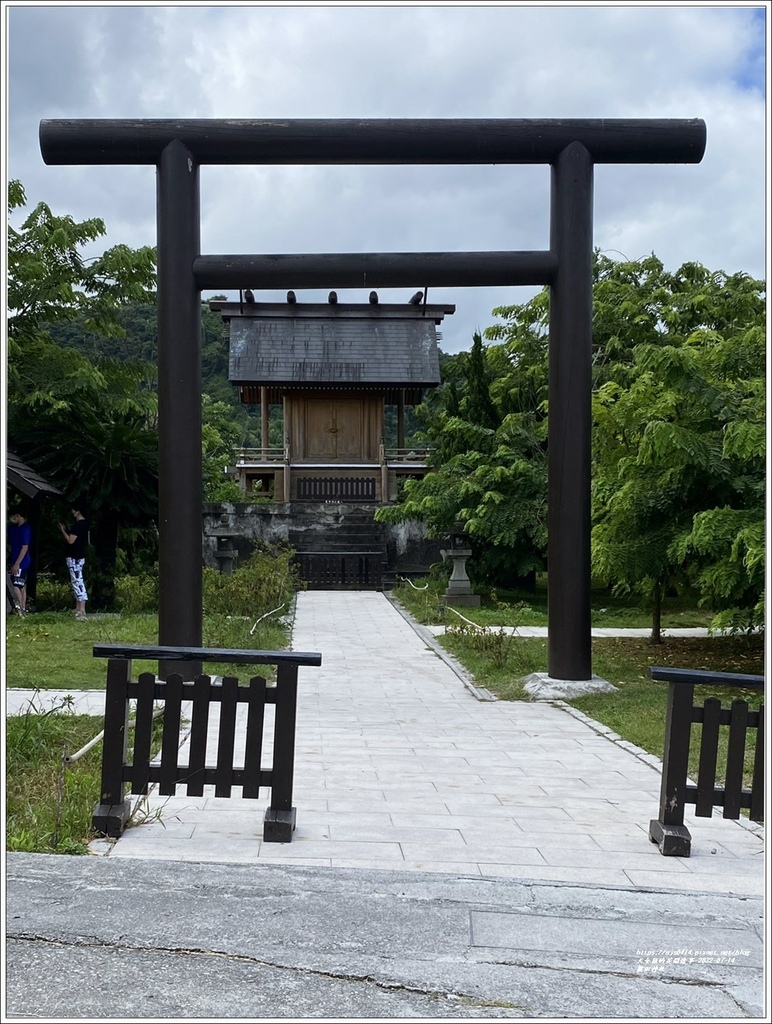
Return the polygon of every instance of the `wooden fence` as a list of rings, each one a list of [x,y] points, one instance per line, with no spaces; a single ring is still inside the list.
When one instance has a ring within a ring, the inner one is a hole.
[[[694,805],[697,817],[712,817],[713,807],[721,807],[725,819],[740,819],[741,810],[748,810],[750,820],[762,823],[764,815],[764,706],[757,711],[749,710],[747,700],[736,699],[727,707],[722,707],[720,698],[707,698],[702,705],[694,706],[694,685],[764,690],[764,676],[653,667],[649,669],[650,679],[669,682],[659,817],[650,821],[649,836],[665,856],[690,856],[691,836],[684,823],[685,805]],[[695,723],[701,724],[697,784],[688,781],[688,762],[691,738],[691,727]],[[757,730],[750,789],[745,787],[743,780],[747,734],[750,729]],[[720,733],[722,725],[728,727],[726,762],[723,785],[716,781]]]
[[[305,653],[193,648],[106,645],[94,646],[94,657],[108,658],[101,795],[91,820],[95,831],[116,838],[125,828],[131,813],[127,784],[132,794],[147,794],[150,785],[157,784],[159,796],[175,795],[177,786],[185,786],[188,796],[203,796],[205,786],[214,786],[214,797],[231,797],[233,788],[240,788],[242,798],[258,799],[261,787],[270,789],[270,805],[264,816],[264,842],[290,842],[297,814],[292,802],[298,667],[321,665],[320,653]],[[276,685],[269,685],[263,677],[255,676],[244,686],[234,677],[224,677],[220,683],[202,673],[187,681],[179,674],[171,674],[162,682],[152,673],[141,673],[136,681],[131,680],[132,660],[207,662],[277,666]],[[238,704],[247,705],[244,765],[234,764]],[[275,705],[271,768],[262,768],[266,705]],[[179,764],[183,704],[192,707],[188,764]],[[206,764],[211,705],[219,704],[216,763]],[[154,705],[163,703],[163,728],[160,753],[153,758],[151,745]],[[129,701],[136,700],[133,750],[128,745]]]
[[[383,569],[385,554],[382,550],[369,552],[298,552],[294,560],[298,567],[299,573],[310,589],[381,589],[383,581]]]

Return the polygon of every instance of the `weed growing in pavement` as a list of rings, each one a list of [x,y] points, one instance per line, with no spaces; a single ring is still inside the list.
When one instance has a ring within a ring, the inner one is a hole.
[[[164,812],[166,808],[166,803],[157,807],[151,808],[149,802],[149,794],[142,794],[136,802],[127,821],[126,828],[138,827],[150,823],[156,822],[160,824],[165,828]]]

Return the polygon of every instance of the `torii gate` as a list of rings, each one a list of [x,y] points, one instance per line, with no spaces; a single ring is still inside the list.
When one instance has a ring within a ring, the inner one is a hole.
[[[450,287],[550,285],[548,483],[548,676],[558,681],[591,679],[591,619],[590,512],[593,169],[596,163],[700,163],[706,147],[706,125],[698,119],[526,119],[230,120],[222,119],[144,120],[41,120],[39,145],[46,165],[155,164],[157,171],[159,475],[159,645],[201,647],[202,639],[201,511],[202,506],[200,301],[202,289],[369,288]],[[200,253],[200,165],[336,164],[538,164],[551,165],[550,248],[540,251],[207,256]],[[159,672],[197,669],[177,662],[159,666]]]

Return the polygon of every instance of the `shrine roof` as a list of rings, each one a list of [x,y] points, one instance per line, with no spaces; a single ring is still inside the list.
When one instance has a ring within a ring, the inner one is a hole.
[[[246,304],[213,302],[209,305],[230,322],[229,379],[234,384],[297,387],[431,387],[440,384],[437,326],[446,314],[455,312],[455,306],[319,304]]]

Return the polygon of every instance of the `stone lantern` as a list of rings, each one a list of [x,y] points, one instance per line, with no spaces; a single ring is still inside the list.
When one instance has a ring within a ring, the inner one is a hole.
[[[220,520],[220,526],[210,534],[216,538],[216,548],[214,556],[218,563],[219,571],[225,575],[231,575],[234,560],[238,554],[232,543],[239,534],[230,527],[230,522],[228,514],[222,514]]]
[[[450,531],[444,535],[443,540],[447,546],[440,553],[444,559],[452,559],[452,571],[445,594],[446,605],[457,606],[480,607],[480,597],[474,593],[466,569],[466,563],[472,554],[469,539],[461,523],[456,523]]]

